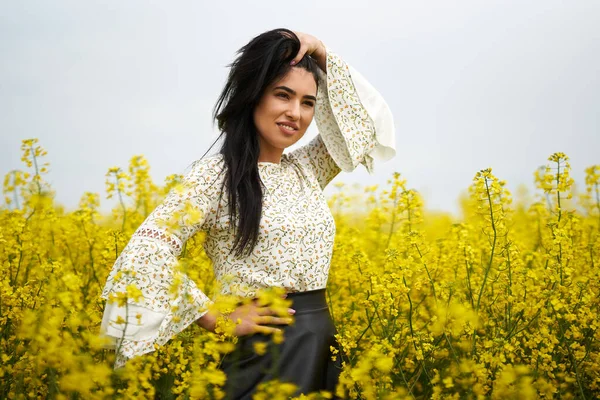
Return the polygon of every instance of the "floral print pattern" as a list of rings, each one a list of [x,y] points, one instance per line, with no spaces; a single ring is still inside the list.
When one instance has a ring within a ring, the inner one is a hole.
[[[206,253],[212,261],[215,274],[221,285],[223,293],[252,297],[258,289],[277,286],[290,292],[320,289],[326,287],[335,234],[335,223],[322,190],[341,171],[352,171],[361,163],[372,173],[373,163],[372,150],[379,145],[374,123],[362,103],[354,86],[348,67],[342,59],[327,49],[327,72],[320,75],[315,117],[320,133],[306,145],[282,156],[280,163],[258,162],[259,174],[263,185],[263,206],[258,243],[249,256],[236,257],[234,253],[230,254],[234,241],[227,211],[226,196],[221,196],[225,165],[222,155],[218,154],[197,161],[185,177],[182,190],[173,190],[159,207],[155,209],[137,230],[114,264],[102,294],[105,300],[112,294],[126,292],[132,283],[142,292],[139,299],[128,298],[128,304],[123,308],[112,302],[107,302],[102,331],[113,337],[117,351],[116,367],[120,367],[131,357],[153,351],[155,344],[162,345],[205,313],[211,301],[185,274],[177,269],[177,258],[185,242],[199,230],[207,232],[204,246]],[[119,316],[127,321],[140,314],[142,323],[138,330],[121,335],[115,323]],[[178,284],[174,296],[172,288],[174,282]]]

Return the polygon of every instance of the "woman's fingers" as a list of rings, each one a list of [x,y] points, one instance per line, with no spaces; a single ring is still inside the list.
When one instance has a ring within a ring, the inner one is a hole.
[[[306,45],[303,43],[302,43],[299,51],[296,56],[290,63],[290,65],[294,65],[298,63],[304,56],[307,51],[308,50]]]
[[[255,333],[272,334],[279,332],[281,332],[281,329],[277,328],[270,327],[262,325],[256,325],[255,329]]]
[[[257,307],[256,311],[257,315],[261,316],[270,315],[275,315],[272,309],[268,307]]]
[[[295,312],[295,310],[288,308],[260,306],[255,301],[243,306],[239,306],[229,317],[231,320],[236,321],[236,329],[235,334],[238,336],[250,335],[256,333],[262,333],[266,334],[281,333],[283,330],[269,325],[288,325],[294,322],[292,316]]]
[[[281,315],[282,312],[285,312],[285,310],[279,309],[279,311],[273,309],[269,307],[257,307],[256,312],[258,316],[270,315],[274,316]],[[291,315],[295,314],[295,310],[290,308],[287,309],[287,315]]]
[[[291,60],[290,65],[295,65],[302,60],[302,58],[306,55],[312,56],[316,51],[318,51],[322,43],[319,39],[312,35],[300,32],[294,31],[300,42],[300,48],[296,56]]]
[[[279,314],[273,308],[267,307],[257,307],[256,311],[257,315],[262,316],[274,316]]]
[[[258,316],[253,318],[254,322],[259,325],[287,325],[292,323],[294,321],[290,318],[285,318],[270,316]]]

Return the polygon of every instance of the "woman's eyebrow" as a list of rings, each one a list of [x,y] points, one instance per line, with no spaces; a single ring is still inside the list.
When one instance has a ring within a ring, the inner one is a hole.
[[[292,89],[286,86],[278,86],[273,89],[273,90],[280,89],[285,91],[293,95],[296,95],[296,92]],[[315,96],[310,95],[306,95],[302,97],[305,98],[310,99],[316,102],[317,100]]]

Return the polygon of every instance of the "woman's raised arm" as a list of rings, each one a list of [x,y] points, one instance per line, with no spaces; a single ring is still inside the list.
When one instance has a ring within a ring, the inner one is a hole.
[[[374,173],[374,160],[387,161],[395,156],[395,128],[391,110],[381,95],[357,70],[350,66],[339,56],[325,46],[325,59],[326,69],[320,75],[319,79],[315,117],[319,133],[309,144],[292,152],[293,156],[308,162],[323,188],[341,171],[351,172],[360,164],[364,165],[370,174]],[[324,57],[320,50],[315,50],[318,56]]]

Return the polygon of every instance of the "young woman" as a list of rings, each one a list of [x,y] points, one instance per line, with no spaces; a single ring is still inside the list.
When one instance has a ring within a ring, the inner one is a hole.
[[[115,367],[120,367],[131,357],[153,351],[155,344],[162,345],[194,322],[213,332],[219,316],[207,310],[212,301],[184,274],[175,297],[170,294],[177,258],[186,240],[200,230],[207,232],[204,245],[223,293],[252,299],[260,288],[283,287],[293,304],[294,322],[255,302],[241,305],[226,317],[236,322],[235,333],[239,338],[236,350],[223,358],[223,370],[228,374],[227,391],[229,398],[250,398],[258,383],[275,378],[298,384],[298,394],[321,390],[334,391],[340,371],[340,361],[332,362],[330,346],[335,346],[335,332],[325,298],[325,293],[335,234],[335,224],[323,193],[328,183],[342,171],[351,172],[361,163],[373,174],[374,160],[385,161],[395,156],[395,140],[392,114],[379,93],[355,70],[313,36],[284,29],[276,29],[257,36],[239,50],[213,113],[224,141],[218,154],[198,160],[184,179],[184,190],[173,190],[135,232],[113,267],[102,295],[104,300],[126,291],[133,283],[141,292],[141,297],[129,296],[125,302],[107,302],[102,327],[104,334],[114,338],[118,349]],[[314,117],[320,133],[305,146],[284,154],[284,150],[302,138]],[[269,333],[283,331],[284,342],[277,344],[269,341],[270,351],[261,356],[252,351],[254,341],[268,341]],[[128,321],[126,327],[116,321]]]

